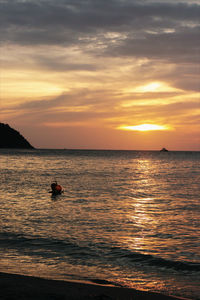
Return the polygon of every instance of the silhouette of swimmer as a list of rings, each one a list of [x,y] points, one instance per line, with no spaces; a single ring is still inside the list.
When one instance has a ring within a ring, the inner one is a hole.
[[[54,181],[51,185],[52,194],[56,194],[54,195],[60,194],[64,191],[63,190],[61,186],[61,185],[58,184],[56,180],[55,183]]]

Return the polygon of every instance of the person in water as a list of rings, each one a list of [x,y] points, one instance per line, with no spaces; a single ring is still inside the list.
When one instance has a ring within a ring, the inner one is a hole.
[[[52,193],[55,194],[61,194],[62,193],[62,189],[61,185],[57,184],[57,181],[53,182],[51,185]]]

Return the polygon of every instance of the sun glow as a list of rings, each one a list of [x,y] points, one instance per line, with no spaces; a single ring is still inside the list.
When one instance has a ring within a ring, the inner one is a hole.
[[[130,88],[126,89],[126,92],[137,93],[151,93],[168,92],[180,92],[180,90],[176,88],[170,86],[165,82],[157,81],[159,82],[150,82],[144,85],[137,86],[133,88]]]
[[[161,125],[149,124],[142,124],[140,125],[132,126],[128,126],[122,125],[124,126],[120,126],[117,128],[123,130],[138,131],[147,131],[164,130],[169,130],[169,127]]]
[[[159,90],[160,87],[162,87],[162,84],[158,82],[153,82],[151,83],[150,83],[144,86],[142,86],[138,88],[138,91],[145,92],[153,92]]]

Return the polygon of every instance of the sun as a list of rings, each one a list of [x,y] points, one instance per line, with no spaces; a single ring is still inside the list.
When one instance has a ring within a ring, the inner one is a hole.
[[[168,130],[169,128],[169,127],[161,125],[151,124],[140,124],[142,125],[131,126],[127,126],[123,125],[118,127],[118,129],[124,130],[137,131],[147,131],[164,130]]]

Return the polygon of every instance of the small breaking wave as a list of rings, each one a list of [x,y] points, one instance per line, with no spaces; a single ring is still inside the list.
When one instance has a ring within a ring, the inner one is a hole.
[[[22,252],[27,254],[33,256],[37,255],[49,258],[58,257],[62,258],[66,256],[72,256],[70,257],[81,259],[79,258],[89,259],[97,255],[87,246],[81,246],[76,243],[69,240],[61,240],[57,239],[40,237],[36,236],[37,237],[31,237],[25,236],[21,234],[7,233],[0,233],[0,241],[1,245],[0,249],[4,248],[12,250],[17,250],[18,252]]]
[[[173,269],[177,271],[200,271],[200,263],[189,262],[185,261],[176,261],[159,257],[154,256],[149,254],[145,254],[134,252],[124,249],[113,248],[112,251],[114,252],[112,253],[117,252],[119,256],[123,259],[126,259],[131,263],[139,265],[146,265],[164,268],[169,269]]]
[[[7,249],[14,250],[25,253],[31,256],[37,255],[47,258],[59,258],[60,260],[68,258],[69,259],[73,259],[75,264],[76,259],[83,264],[91,264],[92,259],[94,264],[104,264],[108,263],[122,265],[127,265],[128,267],[135,266],[140,267],[149,266],[159,268],[172,269],[178,271],[191,271],[200,272],[200,263],[184,261],[176,261],[159,257],[153,255],[140,253],[118,247],[112,247],[108,244],[98,244],[82,245],[76,241],[72,241],[69,239],[64,240],[34,236],[25,236],[21,234],[3,232],[5,233],[0,233],[0,240],[1,246],[0,250]]]

